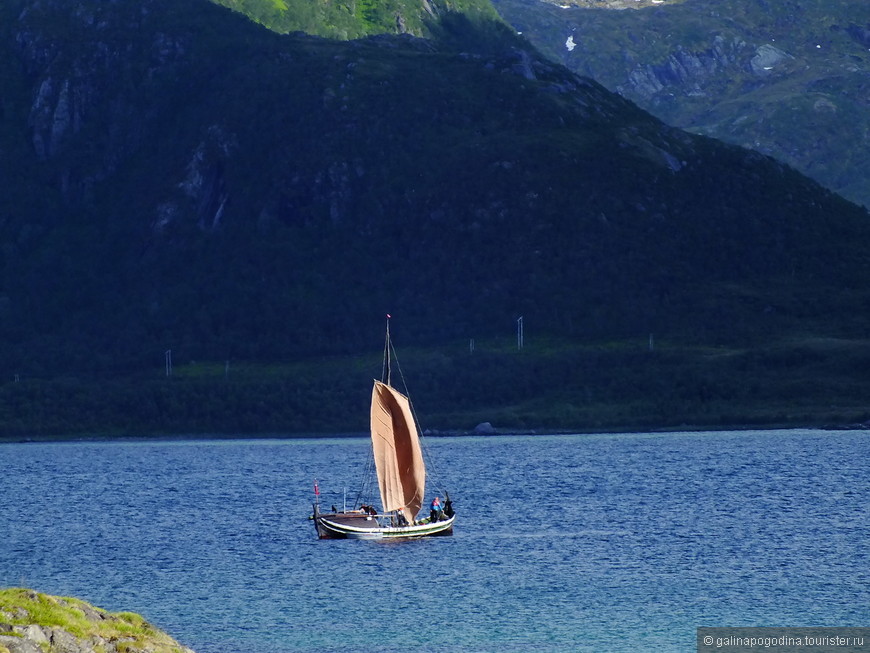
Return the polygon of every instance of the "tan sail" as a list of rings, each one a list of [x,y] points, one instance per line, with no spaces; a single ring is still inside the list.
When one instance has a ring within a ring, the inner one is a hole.
[[[425,468],[418,434],[408,398],[384,383],[374,381],[371,408],[371,435],[383,509],[388,512],[402,508],[409,521],[415,519],[422,505],[425,492]]]

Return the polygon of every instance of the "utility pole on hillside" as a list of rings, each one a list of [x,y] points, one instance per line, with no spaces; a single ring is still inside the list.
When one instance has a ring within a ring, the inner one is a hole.
[[[524,345],[523,324],[523,318],[522,316],[517,319],[517,346],[518,350],[522,350]]]
[[[166,376],[171,378],[172,374],[172,366],[171,353],[171,349],[167,349],[165,353],[165,362]]]

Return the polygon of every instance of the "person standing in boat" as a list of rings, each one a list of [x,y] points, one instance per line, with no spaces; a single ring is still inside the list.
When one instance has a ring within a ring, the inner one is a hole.
[[[396,510],[397,520],[398,526],[407,526],[409,525],[404,513],[404,509],[405,508],[401,507]]]
[[[440,521],[442,514],[442,507],[440,501],[440,497],[435,496],[430,506],[430,522]]]

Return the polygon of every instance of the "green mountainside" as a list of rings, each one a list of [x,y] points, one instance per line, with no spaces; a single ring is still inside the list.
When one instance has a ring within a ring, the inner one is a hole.
[[[672,125],[766,153],[792,166],[853,201],[870,207],[870,4],[864,0],[731,0],[725,5],[718,0],[687,0],[630,11],[612,11],[599,3],[526,0],[494,0],[500,13],[544,53],[580,74],[590,76]]]
[[[0,5],[0,257],[0,434],[77,433],[231,433],[365,430],[370,378],[380,376],[384,313],[393,314],[396,343],[425,427],[467,428],[484,419],[504,428],[625,428],[697,424],[841,422],[867,420],[870,221],[866,212],[771,158],[669,127],[601,86],[545,59],[501,23],[445,12],[429,27],[431,38],[386,34],[350,41],[272,31],[211,2],[17,0]],[[522,315],[526,341],[518,352],[515,328]]]
[[[439,18],[450,13],[459,13],[475,23],[482,20],[499,21],[498,15],[489,0],[351,0],[323,0],[316,2],[309,0],[211,0],[216,3],[237,11],[279,33],[299,31],[314,35],[344,40],[379,34],[411,34],[417,36],[431,36],[438,32]]]

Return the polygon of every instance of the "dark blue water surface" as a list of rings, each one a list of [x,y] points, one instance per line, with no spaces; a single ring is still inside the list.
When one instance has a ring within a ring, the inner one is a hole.
[[[694,651],[696,626],[870,626],[870,435],[866,432],[762,431],[704,433],[448,438],[426,441],[440,482],[450,491],[459,515],[454,537],[404,542],[318,541],[309,520],[313,478],[318,478],[327,504],[342,502],[342,487],[353,488],[368,454],[366,439],[0,444],[0,584],[83,598],[107,609],[137,611],[199,653],[277,653],[327,651],[444,651],[453,652],[566,651]]]

